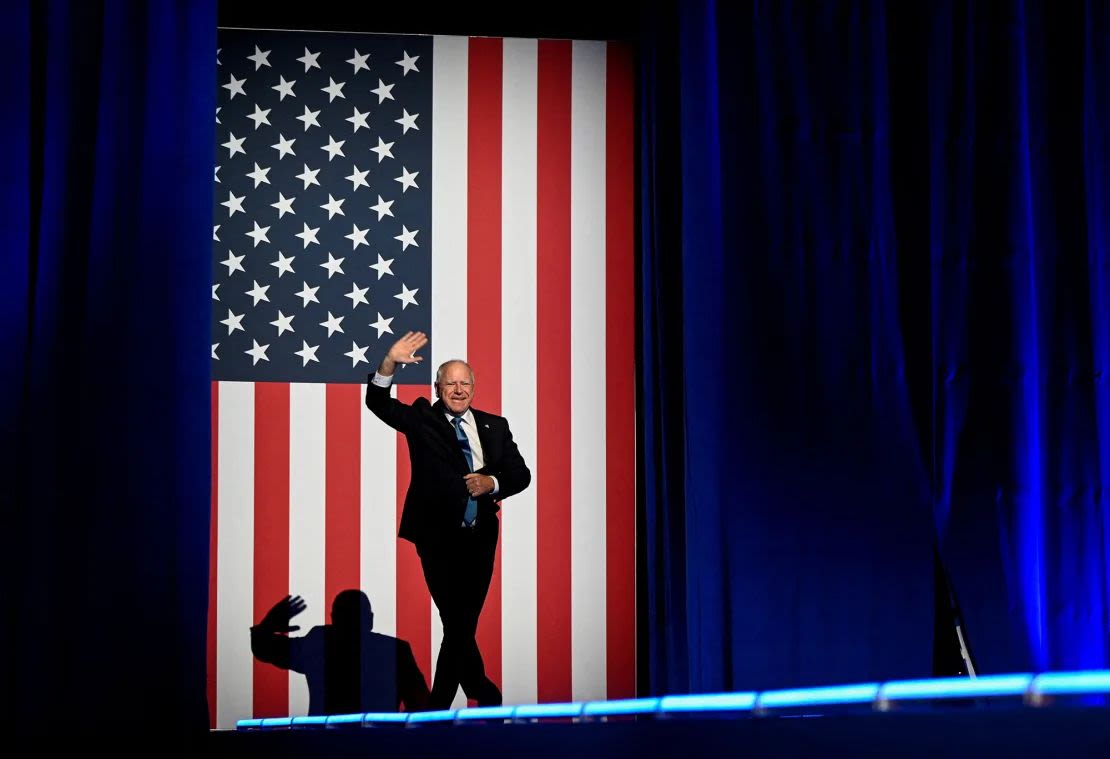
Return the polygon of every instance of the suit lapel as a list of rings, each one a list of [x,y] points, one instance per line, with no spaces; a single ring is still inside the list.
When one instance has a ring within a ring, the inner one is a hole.
[[[472,413],[483,455],[484,465],[487,466],[496,459],[499,449],[498,441],[490,425],[490,416],[484,412],[471,408]],[[459,458],[465,468],[465,456],[458,444],[458,440],[454,426],[448,421],[446,408],[440,399],[431,406],[440,433],[450,444],[454,449],[458,450]]]
[[[485,412],[477,411],[472,408],[471,410],[473,414],[480,444],[482,448],[484,463],[487,467],[496,457],[493,445],[493,434],[489,424],[488,417]]]
[[[441,436],[451,449],[457,452],[457,459],[462,470],[468,471],[465,456],[459,444],[455,429],[451,422],[447,418],[447,411],[441,400],[437,400],[432,406],[434,419],[433,424]]]

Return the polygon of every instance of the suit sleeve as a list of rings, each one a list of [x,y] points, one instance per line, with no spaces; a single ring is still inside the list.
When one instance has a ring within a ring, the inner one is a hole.
[[[391,396],[389,387],[382,387],[373,383],[371,374],[371,379],[367,383],[365,403],[369,410],[381,420],[391,427],[405,434],[418,424],[418,412],[411,406],[402,402]]]
[[[250,632],[251,649],[254,656],[260,661],[271,664],[283,669],[291,669],[291,639],[286,635],[270,632],[259,625],[251,627]]]
[[[500,459],[483,468],[482,473],[495,477],[498,482],[499,489],[493,500],[501,500],[521,492],[527,488],[531,480],[531,473],[516,445],[506,420],[504,430],[504,440]]]

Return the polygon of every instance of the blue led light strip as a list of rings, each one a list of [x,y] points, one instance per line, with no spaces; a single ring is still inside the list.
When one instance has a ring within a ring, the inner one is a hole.
[[[1034,674],[1023,673],[962,678],[941,678],[751,692],[683,695],[603,701],[537,704],[407,713],[374,713],[339,715],[328,717],[288,717],[239,720],[238,730],[289,729],[293,728],[398,725],[414,727],[429,724],[495,723],[558,720],[580,721],[619,716],[653,717],[698,714],[772,715],[801,707],[869,704],[880,711],[893,702],[927,701],[941,699],[1022,697],[1028,704],[1039,705],[1045,696],[1059,695],[1110,694],[1110,669]]]
[[[1028,689],[1034,677],[1029,674],[983,676],[975,678],[942,678],[891,682],[883,685],[879,694],[879,699],[889,701],[919,699],[982,697],[987,696],[1022,696]]]
[[[760,693],[757,699],[755,709],[760,710],[806,706],[869,703],[874,701],[879,691],[879,683],[865,683],[861,684],[768,691]]]
[[[1110,693],[1110,671],[1104,670],[1046,673],[1036,676],[1030,687],[1030,693],[1041,695],[1090,694]]]

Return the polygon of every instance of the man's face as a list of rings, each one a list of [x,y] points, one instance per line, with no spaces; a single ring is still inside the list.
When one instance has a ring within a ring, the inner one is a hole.
[[[471,405],[474,393],[473,377],[465,364],[457,363],[451,363],[445,368],[438,389],[440,397],[450,412],[457,415],[464,413]]]

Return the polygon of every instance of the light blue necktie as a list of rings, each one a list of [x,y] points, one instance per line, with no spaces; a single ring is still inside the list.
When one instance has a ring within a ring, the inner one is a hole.
[[[460,446],[465,456],[469,469],[473,471],[474,466],[471,448],[467,437],[461,426],[463,419],[460,417],[453,417],[452,422],[456,431],[456,435]],[[476,517],[477,509],[477,505],[474,498],[469,498],[467,504],[464,516],[464,522],[468,525],[472,525]]]

